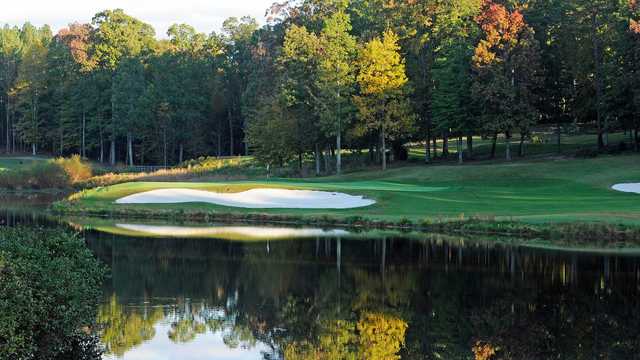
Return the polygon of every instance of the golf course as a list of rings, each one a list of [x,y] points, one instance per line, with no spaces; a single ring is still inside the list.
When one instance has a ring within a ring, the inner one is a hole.
[[[383,172],[356,172],[348,175],[303,179],[276,179],[228,182],[132,182],[91,189],[72,195],[63,205],[66,212],[92,214],[126,213],[147,214],[169,210],[185,213],[195,213],[285,215],[307,217],[328,216],[342,218],[357,216],[368,219],[398,222],[403,219],[414,221],[477,218],[501,220],[514,220],[529,223],[599,222],[631,225],[640,224],[640,195],[612,190],[614,184],[637,182],[640,177],[640,169],[634,166],[640,159],[639,155],[625,155],[583,159],[570,158],[553,160],[458,165],[422,166],[402,166]],[[238,193],[253,189],[284,189],[338,192],[374,200],[375,204],[353,209],[312,209],[282,208],[263,209],[223,206],[204,202],[120,204],[116,203],[121,198],[159,189],[185,189],[202,190],[219,193]]]

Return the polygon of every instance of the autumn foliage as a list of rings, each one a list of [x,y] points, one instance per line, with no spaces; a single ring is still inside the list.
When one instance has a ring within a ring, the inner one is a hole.
[[[503,5],[495,3],[490,0],[485,0],[482,11],[476,18],[476,21],[482,30],[484,37],[475,49],[474,63],[478,66],[492,63],[501,53],[506,52],[518,42],[523,31],[527,30],[527,26],[521,13],[518,11],[509,12]]]

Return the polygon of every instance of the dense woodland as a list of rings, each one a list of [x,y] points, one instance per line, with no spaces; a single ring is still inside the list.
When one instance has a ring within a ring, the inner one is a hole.
[[[74,23],[54,34],[48,26],[37,28],[29,24],[0,28],[0,113],[3,117],[0,144],[6,152],[26,152],[66,155],[75,153],[105,163],[172,165],[201,155],[222,156],[250,154],[269,165],[277,166],[296,159],[315,159],[317,171],[341,171],[340,155],[346,152],[366,153],[385,168],[388,156],[403,157],[403,146],[409,142],[426,144],[426,163],[437,153],[447,156],[449,144],[458,148],[458,153],[473,157],[473,135],[506,142],[506,154],[491,154],[511,159],[511,141],[521,155],[536,126],[557,130],[578,126],[596,133],[600,150],[608,146],[607,133],[623,129],[631,132],[637,149],[640,109],[640,1],[627,0],[300,0],[274,4],[267,12],[268,22],[263,27],[250,17],[228,19],[219,33],[200,34],[187,24],[176,24],[169,29],[166,39],[159,40],[151,26],[116,9],[97,13],[90,24]]]

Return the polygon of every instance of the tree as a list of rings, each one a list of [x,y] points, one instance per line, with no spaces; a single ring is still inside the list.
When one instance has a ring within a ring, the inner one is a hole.
[[[467,136],[467,146],[468,156],[472,156],[473,135],[477,130],[476,115],[472,106],[471,97],[471,73],[470,62],[473,52],[470,42],[466,39],[460,38],[451,41],[439,54],[435,62],[433,72],[434,86],[431,106],[432,110],[432,119],[436,129],[443,133],[451,131],[452,135],[457,135],[457,147],[459,163],[463,162],[462,145],[462,136]]]
[[[278,60],[282,75],[282,95],[289,112],[293,114],[299,124],[295,127],[299,132],[293,134],[297,144],[295,146],[300,160],[303,153],[309,150],[309,145],[316,144],[315,150],[318,151],[318,143],[321,139],[319,117],[315,107],[317,105],[319,90],[316,82],[319,70],[320,40],[315,34],[308,32],[306,28],[295,25],[292,25],[286,32],[281,54]],[[315,161],[319,164],[318,155]]]
[[[358,67],[357,82],[359,86],[359,94],[353,97],[358,110],[358,116],[364,128],[374,130],[378,132],[380,139],[383,171],[387,168],[386,141],[388,136],[409,133],[412,129],[414,118],[408,102],[406,85],[408,80],[405,73],[404,61],[399,53],[398,38],[392,31],[386,30],[382,39],[375,38],[363,46],[360,50],[358,58]]]
[[[12,152],[11,141],[11,99],[10,94],[17,77],[17,67],[19,59],[19,54],[21,46],[20,31],[17,27],[10,28],[7,24],[0,31],[0,89],[2,93],[0,96],[0,104],[2,105],[4,114],[4,130],[5,149],[6,153]]]
[[[145,109],[143,99],[146,88],[143,65],[138,58],[129,58],[121,60],[115,71],[112,84],[113,117],[114,123],[119,124],[126,131],[127,155],[127,164],[133,167],[133,147],[134,133],[144,127],[144,123],[140,120],[145,117],[144,111]],[[117,128],[112,131],[117,132]]]
[[[88,359],[100,359],[100,353],[96,343],[90,339],[96,334],[82,332],[81,328],[89,329],[95,322],[96,307],[101,293],[101,285],[105,270],[94,257],[82,239],[62,229],[18,228],[0,228],[0,290],[3,294],[0,300],[0,357],[4,359],[67,359],[71,358]],[[96,348],[83,350],[82,357],[71,356],[84,341],[92,343]]]
[[[236,142],[234,141],[236,136],[235,129],[238,125],[244,129],[245,124],[236,124],[242,119],[242,105],[240,101],[247,88],[251,66],[251,39],[254,33],[258,28],[258,24],[254,18],[246,16],[239,19],[234,17],[227,19],[223,24],[223,38],[225,55],[222,67],[225,81],[227,116],[228,120],[229,142],[229,156],[234,155],[236,151]]]
[[[538,54],[537,43],[533,36],[533,30],[527,25],[520,11],[510,11],[502,5],[486,0],[481,13],[476,19],[484,35],[476,47],[473,62],[474,75],[473,96],[483,110],[481,115],[485,130],[493,136],[492,158],[494,156],[497,133],[504,132],[506,141],[506,159],[511,160],[510,140],[514,130],[519,129],[522,134],[526,134],[531,123],[536,121],[538,114],[536,107],[535,91],[538,84]]]
[[[355,87],[355,62],[357,54],[356,40],[350,33],[351,27],[349,15],[342,11],[338,11],[326,20],[319,40],[320,44],[317,81],[318,95],[317,101],[319,104],[318,109],[322,126],[328,136],[336,136],[336,173],[341,174],[342,133],[349,125],[352,112],[351,98]]]
[[[152,27],[126,14],[120,9],[106,10],[95,15],[92,22],[96,29],[92,32],[91,41],[90,56],[97,66],[96,71],[102,71],[111,76],[112,81],[121,59],[140,57],[150,54],[155,44],[155,32]],[[116,98],[112,88],[110,96],[111,104],[110,157],[111,166],[116,164],[116,139],[119,134],[117,121],[114,116],[116,105]]]
[[[18,76],[13,90],[16,97],[16,107],[21,115],[16,125],[20,138],[25,142],[31,144],[32,155],[36,155],[39,144],[43,141],[46,132],[42,128],[44,120],[40,110],[40,101],[44,94],[45,90],[47,70],[47,64],[48,44],[51,39],[49,27],[38,29],[29,24],[25,24],[21,31],[21,36],[23,43],[21,51],[21,61],[18,66]]]
[[[298,124],[287,110],[287,105],[282,103],[286,100],[275,97],[270,97],[261,102],[258,108],[260,112],[261,116],[255,118],[248,124],[247,131],[247,140],[250,145],[258,150],[255,155],[257,159],[266,164],[269,169],[274,166],[281,166],[294,157],[296,153],[296,139],[291,135],[298,131],[296,128]]]

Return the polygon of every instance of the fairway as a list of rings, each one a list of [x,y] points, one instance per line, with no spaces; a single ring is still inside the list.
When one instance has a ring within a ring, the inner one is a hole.
[[[132,209],[153,211],[167,209],[194,211],[202,210],[237,214],[248,213],[346,217],[361,216],[366,218],[397,221],[404,218],[412,220],[480,217],[518,220],[535,223],[583,221],[640,224],[640,195],[615,191],[610,188],[613,184],[640,181],[639,155],[605,156],[594,159],[567,159],[548,161],[529,161],[513,163],[454,166],[424,166],[402,167],[383,172],[361,172],[343,176],[297,180],[278,179],[259,181],[205,183],[147,182],[128,183],[90,190],[73,196],[72,207],[96,211]],[[257,188],[276,188],[337,191],[352,195],[361,195],[377,202],[367,208],[338,210],[286,209],[241,209],[201,203],[173,204],[114,204],[118,198],[146,191],[169,188],[195,189],[226,193],[240,192]]]

